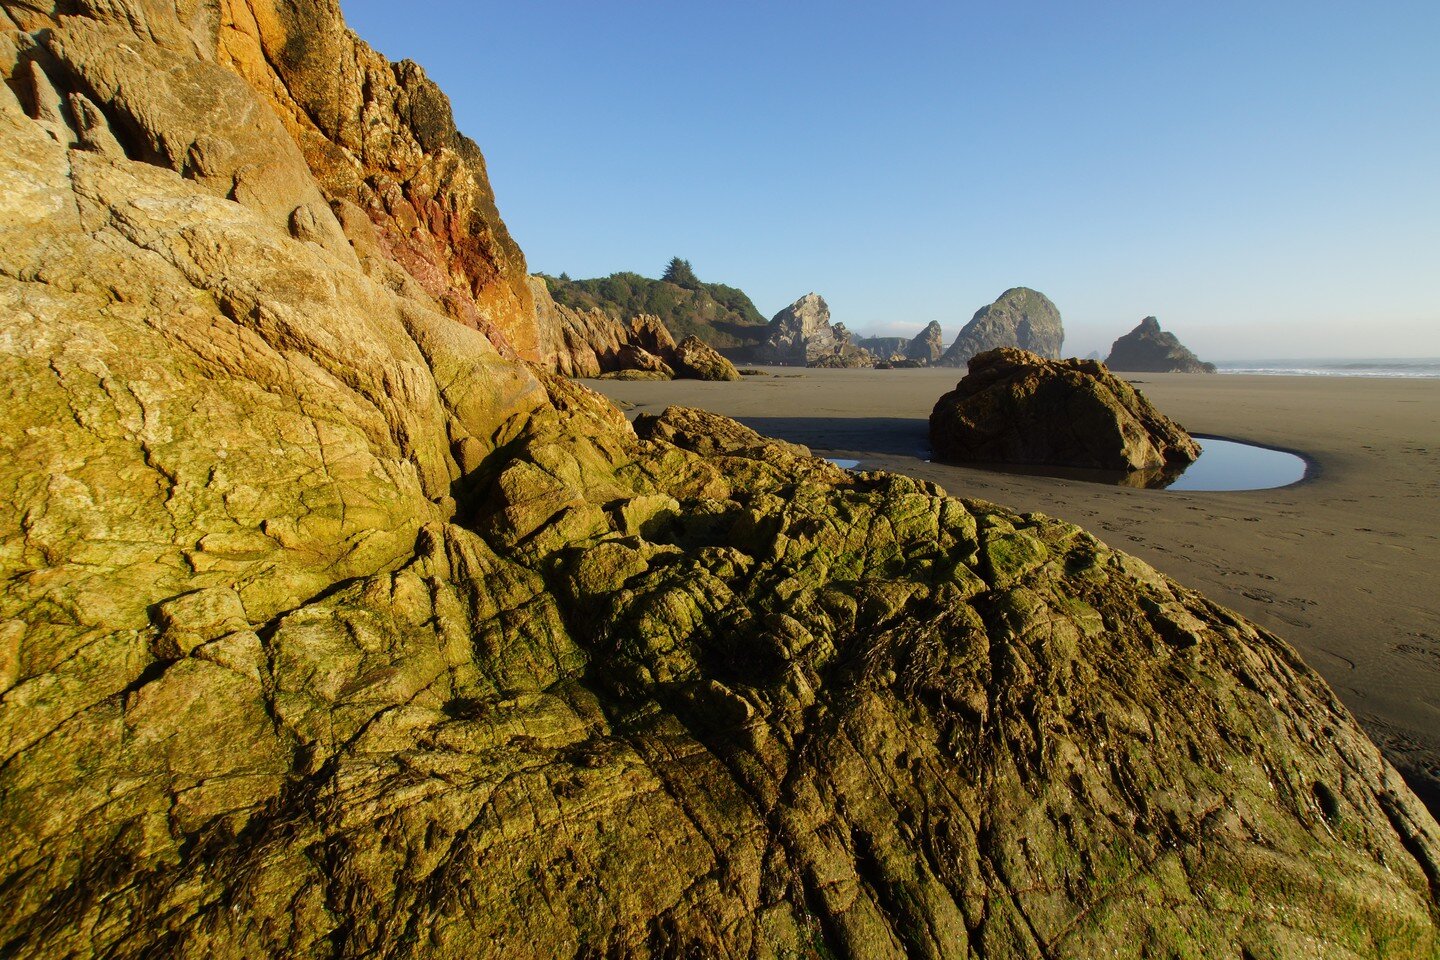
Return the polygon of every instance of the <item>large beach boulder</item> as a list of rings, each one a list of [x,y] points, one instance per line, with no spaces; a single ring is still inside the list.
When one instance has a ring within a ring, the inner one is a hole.
[[[1199,456],[1200,446],[1177,424],[1154,407],[1136,388],[1110,374],[1103,364],[1090,360],[1048,360],[1028,352],[1008,348],[989,351],[971,359],[968,375],[938,401],[930,417],[931,444],[936,458],[950,461],[1058,465],[1128,471],[1161,470],[1183,466]]]
[[[347,225],[364,254],[334,244],[320,207],[280,217],[284,202],[174,168],[167,117],[223,106],[196,157],[223,159],[229,135],[248,158],[242,181],[313,196],[317,178],[366,175],[366,165],[315,161],[314,174],[294,162],[312,123],[374,150],[406,140],[380,128],[410,121],[421,147],[433,134],[440,94],[343,29],[334,3],[5,3],[0,35],[0,954],[9,957],[1100,956],[1434,956],[1440,836],[1425,811],[1321,680],[1280,640],[1065,522],[947,495],[908,477],[847,471],[702,411],[672,410],[639,426],[585,387],[510,359],[413,277],[435,264]],[[381,185],[380,235],[424,244],[458,202],[476,199],[483,167],[456,181],[454,201],[418,146],[409,187]],[[479,288],[498,331],[533,321],[533,309]],[[327,90],[363,81],[377,102],[375,130]],[[75,65],[97,49],[141,73],[119,85]],[[241,60],[217,46],[235,33],[273,38],[263,57]],[[438,219],[413,236],[416,204]]]
[[[1161,329],[1157,319],[1153,316],[1145,318],[1130,332],[1115,341],[1105,362],[1111,370],[1127,372],[1155,372],[1216,373],[1214,364],[1204,362],[1182,344],[1174,334]]]
[[[1028,351],[1047,359],[1060,359],[1064,333],[1059,311],[1047,297],[1037,291],[1022,286],[1006,291],[990,305],[981,308],[961,330],[955,341],[937,362],[940,366],[965,366],[974,355],[994,349],[1006,347]]]
[[[631,371],[663,373],[667,378],[673,378],[675,374],[672,368],[663,359],[632,343],[624,343],[617,352],[615,369],[619,371]]]
[[[732,363],[703,341],[692,335],[681,341],[674,350],[673,357],[677,377],[710,381],[734,381],[740,379],[740,375]]]

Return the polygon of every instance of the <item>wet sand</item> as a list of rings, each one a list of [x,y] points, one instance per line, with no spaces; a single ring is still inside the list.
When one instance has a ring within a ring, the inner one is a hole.
[[[768,435],[806,444],[819,455],[859,459],[861,469],[888,469],[937,482],[953,495],[991,500],[1024,512],[1037,511],[1078,523],[1113,547],[1138,555],[1173,578],[1244,614],[1290,642],[1324,677],[1440,818],[1440,380],[1215,375],[1141,374],[1129,376],[1158,406],[1192,432],[1295,451],[1311,462],[1306,480],[1285,488],[1240,492],[1168,492],[928,463],[928,412],[963,372],[946,369],[863,371],[765,368],[774,374],[737,383],[590,381],[606,395],[633,405],[632,415],[683,403],[731,416]]]

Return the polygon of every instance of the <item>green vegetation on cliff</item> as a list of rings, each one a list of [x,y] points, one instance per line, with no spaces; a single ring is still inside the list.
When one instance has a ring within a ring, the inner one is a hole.
[[[676,257],[669,262],[661,280],[651,279],[632,272],[619,272],[603,278],[573,280],[541,274],[557,304],[575,309],[601,309],[623,320],[639,314],[650,314],[660,317],[677,341],[692,335],[721,350],[752,346],[763,341],[767,322],[744,292],[729,285],[700,282],[689,261]]]

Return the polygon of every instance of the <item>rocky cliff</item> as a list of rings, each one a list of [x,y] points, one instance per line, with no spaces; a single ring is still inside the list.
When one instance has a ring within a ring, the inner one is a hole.
[[[652,370],[673,364],[677,345],[660,318],[640,313],[624,321],[599,308],[579,309],[558,305],[551,296],[544,277],[530,277],[530,287],[535,309],[540,361],[547,368],[566,376],[595,377],[603,373],[629,369]]]
[[[840,344],[830,323],[830,311],[823,297],[811,291],[776,314],[771,320],[762,355],[763,362],[801,365],[835,353]]]
[[[903,476],[849,473],[720,418],[678,409],[632,427],[585,388],[510,359],[491,342],[534,316],[522,293],[495,291],[487,317],[458,319],[394,249],[387,220],[327,220],[326,190],[307,171],[278,90],[256,90],[216,58],[221,23],[295,18],[259,3],[189,4],[110,0],[47,12],[5,1],[0,91],[0,622],[0,954],[13,957],[1002,956],[1192,955],[1432,957],[1436,948],[1437,827],[1326,687],[1282,642],[1067,523],[954,497]],[[303,64],[344,32],[332,8],[312,30],[289,31],[280,60]],[[439,183],[433,199],[456,226],[467,216]],[[91,55],[125,61],[113,70],[75,66]]]
[[[1064,335],[1060,314],[1054,304],[1042,294],[1028,288],[1020,287],[1007,290],[991,304],[978,310],[960,332],[955,341],[936,363],[947,366],[965,366],[973,356],[986,351],[1004,347],[1021,349],[1049,359],[1060,359]]]
[[[878,359],[887,360],[897,357],[904,358],[906,350],[911,342],[908,338],[900,337],[866,337],[858,340],[855,344],[858,348],[865,350]]]
[[[728,285],[700,281],[687,261],[676,258],[671,265],[683,265],[679,270],[667,269],[665,276],[656,280],[629,271],[595,279],[545,278],[557,303],[581,311],[598,309],[621,320],[645,313],[658,317],[675,338],[682,340],[693,335],[730,356],[751,358],[768,333],[766,321],[744,292]]]
[[[1115,341],[1105,362],[1110,369],[1125,372],[1157,372],[1216,373],[1215,365],[1202,361],[1179,341],[1174,334],[1161,329],[1156,317],[1146,317],[1130,332]]]

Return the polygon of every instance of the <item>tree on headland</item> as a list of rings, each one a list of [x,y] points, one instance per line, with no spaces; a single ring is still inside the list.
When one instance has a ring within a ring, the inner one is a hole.
[[[700,288],[700,282],[689,261],[674,256],[669,263],[662,277],[663,280],[690,289],[696,289]]]

